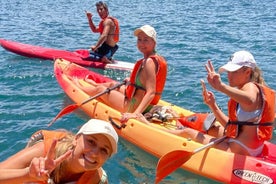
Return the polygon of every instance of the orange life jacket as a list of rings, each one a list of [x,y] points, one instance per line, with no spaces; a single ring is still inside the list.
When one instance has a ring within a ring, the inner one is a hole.
[[[214,114],[204,113],[196,113],[188,116],[184,116],[178,119],[179,122],[184,126],[189,127],[204,133],[208,133],[207,132],[212,126],[216,119],[215,118]]]
[[[55,131],[41,130],[33,134],[34,137],[36,134],[36,133],[41,132],[43,136],[44,148],[44,156],[46,156],[49,150],[54,139],[59,140],[63,139],[68,133],[69,132],[61,131]],[[77,184],[86,184],[90,176],[91,178],[91,174],[90,175],[89,171],[88,171],[83,174],[84,177],[80,177],[78,181],[77,180]],[[37,184],[47,184],[47,182],[39,181],[34,182]]]
[[[262,111],[258,122],[240,122],[237,120],[237,116],[236,112],[238,103],[232,99],[229,100],[228,105],[229,121],[226,126],[225,128],[225,132],[226,136],[230,137],[235,138],[238,136],[239,131],[239,127],[240,125],[249,126],[258,126],[257,129],[257,133],[259,140],[269,140],[272,138],[273,132],[273,124],[275,117],[275,92],[271,89],[265,86],[255,83],[258,88],[259,88],[261,95],[263,103]]]
[[[153,105],[157,104],[160,99],[165,85],[167,73],[167,64],[165,59],[161,56],[157,55],[150,56],[150,58],[155,62],[157,62],[157,66],[158,66],[156,74],[156,91],[155,96],[151,102],[150,104]],[[125,91],[125,95],[127,99],[131,99],[133,96],[135,92],[136,88],[139,89],[146,90],[140,86],[138,86],[135,83],[136,78],[139,71],[143,62],[144,62],[144,59],[140,59],[142,60],[137,61],[134,67],[130,76],[130,84],[128,84]]]
[[[115,26],[115,31],[113,35],[113,38],[116,43],[119,42],[119,38],[120,30],[119,22],[116,18],[112,17],[106,17],[104,20],[103,18],[99,24],[99,30],[100,34],[102,34],[104,29],[104,25],[103,24],[106,19],[109,18],[114,22]]]
[[[59,131],[53,131],[41,130],[42,134],[43,134],[44,148],[44,155],[46,156],[47,153],[50,148],[51,145],[54,139],[59,140],[61,140],[63,138],[67,135],[67,132],[63,131],[65,132]]]

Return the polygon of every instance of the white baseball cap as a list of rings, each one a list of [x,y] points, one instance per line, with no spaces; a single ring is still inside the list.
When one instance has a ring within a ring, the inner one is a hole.
[[[246,51],[236,51],[230,58],[230,59],[227,64],[226,64],[219,68],[219,72],[221,73],[225,71],[232,72],[233,72],[243,67],[244,66],[249,67],[253,69],[257,66],[256,62],[253,56],[250,52]]]
[[[137,36],[139,36],[137,35],[141,32],[144,32],[146,35],[150,37],[156,42],[156,40],[157,34],[155,30],[152,26],[148,25],[145,25],[141,27],[136,29],[134,32],[134,35]]]
[[[112,151],[111,156],[116,153],[117,153],[117,150],[118,136],[115,130],[111,124],[109,122],[97,119],[91,119],[81,127],[77,134],[77,135],[80,134],[90,135],[95,134],[101,134],[105,135],[108,140],[109,140],[112,147]]]

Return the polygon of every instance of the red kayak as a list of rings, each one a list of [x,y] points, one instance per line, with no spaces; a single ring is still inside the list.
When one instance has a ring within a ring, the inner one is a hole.
[[[9,40],[1,39],[0,38],[0,43],[3,48],[9,51],[26,57],[43,59],[44,60],[53,60],[55,59],[62,58],[80,65],[90,67],[104,69],[113,69],[128,70],[132,70],[134,65],[133,63],[118,61],[115,60],[115,62],[111,64],[107,64],[86,59],[89,55],[89,50],[87,49],[82,49],[74,51],[58,50],[60,49],[49,48],[27,44],[22,43]]]

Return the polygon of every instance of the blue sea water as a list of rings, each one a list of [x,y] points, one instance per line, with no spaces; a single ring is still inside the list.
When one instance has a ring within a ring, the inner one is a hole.
[[[121,38],[115,59],[125,61],[134,62],[141,56],[136,47],[136,39],[133,35],[133,30],[145,24],[149,24],[155,27],[158,34],[158,40],[157,51],[167,59],[169,67],[169,71],[163,99],[180,106],[198,112],[205,112],[209,109],[202,103],[200,79],[207,77],[204,65],[208,59],[212,60],[216,69],[227,61],[230,55],[237,50],[246,49],[253,53],[259,66],[263,70],[264,78],[269,86],[276,90],[275,78],[276,42],[276,0],[263,0],[240,1],[230,0],[221,1],[213,0],[148,0],[129,0],[109,0],[108,4],[110,9],[110,14],[118,18],[121,26]],[[47,124],[62,108],[72,103],[62,90],[57,83],[53,73],[53,62],[19,56],[0,48],[0,162],[23,148],[31,134],[40,129],[47,128]],[[23,1],[15,0],[0,0],[0,38],[8,39],[30,44],[69,50],[74,50],[88,47],[94,44],[99,36],[90,32],[85,14],[85,10],[91,11],[95,22],[99,22],[99,18],[95,10],[94,1],[50,0],[46,1],[28,0]],[[104,167],[109,175],[110,183],[132,184],[153,183],[155,174],[156,158],[125,141],[121,139],[119,143],[119,152],[106,163]],[[211,184],[216,182],[183,170],[179,170],[165,179],[163,183]],[[89,118],[79,110],[58,120],[50,129],[64,128],[74,131]],[[107,70],[108,71],[98,71],[119,80],[127,76],[127,72]],[[221,107],[226,111],[227,96],[214,92]],[[223,75],[223,79],[225,82],[227,76]],[[273,142],[276,143],[275,132]]]

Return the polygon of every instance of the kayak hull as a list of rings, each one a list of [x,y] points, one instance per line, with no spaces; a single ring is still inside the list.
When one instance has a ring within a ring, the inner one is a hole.
[[[224,183],[276,183],[276,145],[266,141],[263,157],[253,157],[231,153],[212,148],[204,150],[192,156],[181,168],[202,176]],[[139,147],[149,153],[159,158],[169,152],[176,150],[192,151],[203,146],[203,145],[184,137],[175,135],[162,130],[172,128],[172,125],[156,124],[153,126],[149,126],[146,124],[135,119],[131,119],[124,125],[117,120],[121,118],[121,113],[115,109],[110,108],[99,100],[95,99],[81,106],[82,110],[88,114],[91,118],[97,118],[108,121],[112,118],[113,122],[113,125],[120,137]],[[65,92],[75,103],[80,104],[89,98],[89,96],[74,84],[69,78],[74,76],[80,79],[82,79],[88,75],[90,76],[88,77],[98,83],[112,81],[112,79],[103,76],[87,69],[64,60],[57,59],[54,65],[54,69],[56,78],[61,87]],[[193,112],[161,100],[158,105],[170,106],[180,114],[187,116],[193,114]],[[85,85],[89,85],[82,80],[79,81],[84,83]]]
[[[10,40],[0,39],[0,43],[2,47],[8,51],[23,56],[32,58],[36,58],[46,60],[53,60],[58,58],[62,58],[80,65],[88,67],[104,69],[109,69],[132,70],[134,65],[133,63],[118,61],[115,60],[115,62],[111,64],[107,64],[99,62],[86,59],[89,55],[89,53],[88,49],[81,49],[74,51],[70,51],[62,50],[31,45],[13,41]]]

